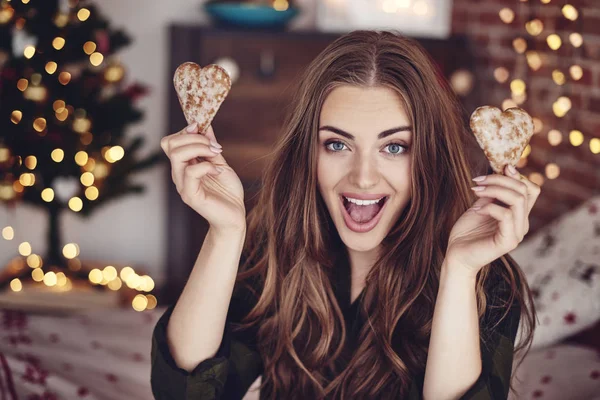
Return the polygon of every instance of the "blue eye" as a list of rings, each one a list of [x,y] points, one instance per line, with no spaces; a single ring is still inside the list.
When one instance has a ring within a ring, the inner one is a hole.
[[[386,146],[387,147],[392,148],[391,146],[397,147],[398,148],[397,152],[391,152],[390,154],[394,155],[394,156],[403,154],[407,149],[407,147],[402,145],[398,143],[391,143]],[[403,149],[405,151],[400,151]]]
[[[331,142],[328,144],[333,144],[335,146],[336,144],[344,146],[346,145],[344,144],[343,143],[338,141],[333,141],[335,142]],[[344,148],[338,148],[340,147],[336,148],[335,147],[332,149],[331,150],[336,151],[340,151]]]
[[[384,147],[392,149],[395,151],[387,152],[386,153],[392,156],[399,156],[404,154],[408,151],[408,147],[400,143],[392,142]],[[344,143],[340,141],[334,140],[333,141],[329,141],[324,144],[326,151],[333,153],[337,153],[343,150]],[[341,148],[338,146],[337,148],[330,148],[329,145],[340,145],[343,147]]]

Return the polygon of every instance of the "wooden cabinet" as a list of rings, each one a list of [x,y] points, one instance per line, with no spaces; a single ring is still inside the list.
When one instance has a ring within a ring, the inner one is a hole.
[[[271,148],[279,134],[291,97],[291,85],[311,61],[339,35],[316,32],[282,32],[231,30],[185,25],[170,26],[170,61],[168,70],[169,98],[168,128],[164,135],[180,131],[186,124],[172,85],[172,76],[177,67],[183,62],[192,61],[204,66],[223,58],[231,59],[239,69],[239,75],[212,124],[219,142],[224,146],[223,155],[238,174],[244,184],[248,211],[254,206],[255,193],[260,187],[260,177]],[[182,202],[171,179],[170,170],[165,179],[169,181],[168,206],[168,220],[167,283],[164,300],[169,303],[175,301],[188,277],[204,239],[208,227],[206,221]],[[420,43],[426,48],[439,67],[439,72],[447,77],[460,68],[471,69],[473,65],[468,44],[464,37],[454,37],[447,40],[419,39]],[[471,97],[463,98],[467,108],[476,104],[476,100]]]

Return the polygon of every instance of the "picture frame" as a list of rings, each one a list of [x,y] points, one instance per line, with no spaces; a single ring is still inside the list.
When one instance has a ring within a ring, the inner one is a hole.
[[[407,36],[430,38],[448,38],[451,33],[452,0],[322,0],[317,2],[316,27],[320,30],[326,32],[346,32],[358,29],[391,29],[398,30]]]

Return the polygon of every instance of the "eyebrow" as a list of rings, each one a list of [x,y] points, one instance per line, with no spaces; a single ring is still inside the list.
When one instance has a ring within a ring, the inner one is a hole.
[[[392,128],[384,131],[378,134],[378,139],[382,139],[395,133],[405,131],[411,131],[413,127],[409,126],[399,126],[401,127]],[[327,130],[335,133],[345,137],[351,140],[355,140],[355,136],[338,128],[326,125],[319,128],[319,131],[323,130]]]

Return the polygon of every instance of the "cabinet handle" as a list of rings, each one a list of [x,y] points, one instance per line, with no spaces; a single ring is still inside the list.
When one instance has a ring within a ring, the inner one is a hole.
[[[275,74],[275,68],[276,70],[275,61],[275,56],[273,50],[263,50],[260,54],[260,64],[258,72],[258,76],[264,79],[271,79]]]

